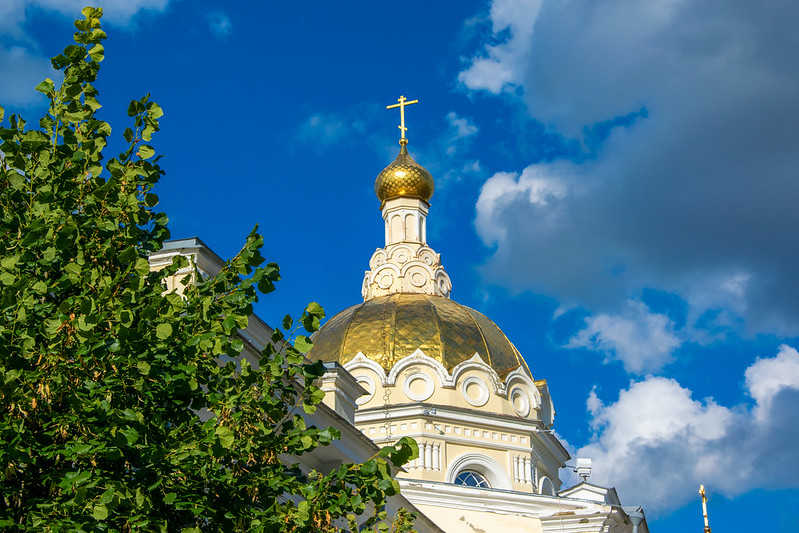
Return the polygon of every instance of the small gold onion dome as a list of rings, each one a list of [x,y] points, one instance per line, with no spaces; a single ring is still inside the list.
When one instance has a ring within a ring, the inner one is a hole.
[[[418,198],[429,203],[434,191],[434,182],[430,173],[410,156],[406,148],[407,142],[401,142],[401,151],[395,160],[378,174],[375,183],[375,193],[382,204],[388,200],[400,197],[409,197]]]
[[[441,363],[450,373],[457,364],[472,358],[476,353],[503,378],[510,372],[521,366],[527,374],[531,375],[523,357],[500,329],[483,314],[444,297],[421,294],[399,293],[373,298],[348,308],[331,318],[314,338],[314,345],[308,355],[310,359],[346,364],[360,352],[389,371],[396,362],[420,349],[427,355]]]

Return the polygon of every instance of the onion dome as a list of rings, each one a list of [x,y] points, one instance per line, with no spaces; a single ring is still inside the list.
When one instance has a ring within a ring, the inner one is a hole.
[[[420,349],[428,356],[440,362],[449,372],[460,363],[472,358],[476,353],[503,378],[510,372],[521,366],[530,375],[529,370],[520,353],[499,328],[483,314],[443,297],[424,294],[398,293],[370,299],[348,308],[331,318],[317,334],[314,340],[314,346],[308,355],[310,359],[337,362],[343,365],[350,361],[360,352],[366,357],[378,363],[387,371],[398,361]]]
[[[382,205],[387,201],[395,198],[404,197],[418,198],[429,203],[434,191],[434,182],[430,173],[410,156],[406,147],[408,141],[402,138],[400,152],[395,160],[378,174],[375,183],[375,192]]]

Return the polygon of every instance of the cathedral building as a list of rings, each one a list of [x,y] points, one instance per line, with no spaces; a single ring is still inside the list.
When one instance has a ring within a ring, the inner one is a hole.
[[[353,421],[360,431],[381,446],[406,436],[416,439],[421,453],[400,475],[403,495],[445,531],[648,531],[639,508],[622,508],[615,491],[584,482],[564,491],[558,473],[571,457],[553,432],[554,406],[546,380],[535,378],[519,351],[494,322],[479,312],[451,300],[452,284],[439,255],[427,244],[427,219],[435,184],[432,175],[408,154],[403,107],[410,104],[401,96],[398,106],[402,115],[400,149],[398,157],[378,174],[374,186],[385,228],[385,245],[373,253],[362,284],[363,301],[334,315],[317,334],[310,358],[340,365],[366,392],[355,401]],[[580,460],[581,473],[587,480],[591,461]]]
[[[327,372],[320,384],[326,395],[317,423],[338,426],[343,440],[304,459],[308,468],[367,459],[379,446],[391,444],[401,437],[412,437],[419,445],[419,457],[398,472],[402,497],[392,499],[391,507],[407,506],[421,514],[416,526],[420,531],[471,532],[649,532],[641,507],[623,507],[614,489],[589,484],[590,460],[578,459],[573,467],[584,481],[564,489],[558,473],[572,459],[553,431],[555,408],[546,379],[536,379],[521,354],[496,324],[483,314],[451,299],[452,284],[439,255],[427,244],[427,219],[435,184],[431,174],[408,154],[403,107],[411,103],[401,97],[399,103],[402,133],[398,157],[376,176],[375,190],[382,212],[386,243],[372,254],[361,288],[363,301],[334,315],[316,335],[309,359],[325,361]],[[170,256],[179,253],[193,257],[196,267],[212,272],[222,265],[213,266],[213,254],[197,239],[171,242],[153,258],[154,264],[171,262]],[[268,326],[254,319],[254,332],[242,332],[254,349],[251,358],[268,338]]]

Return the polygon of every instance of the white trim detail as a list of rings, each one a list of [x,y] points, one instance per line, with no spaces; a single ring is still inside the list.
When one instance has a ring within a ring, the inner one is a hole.
[[[485,363],[479,353],[475,353],[471,358],[458,364],[453,368],[451,378],[452,386],[454,387],[461,375],[470,370],[476,370],[484,372],[490,379],[494,388],[494,392],[500,395],[504,395],[505,388],[495,370]]]
[[[369,402],[374,396],[376,388],[376,385],[374,381],[370,376],[363,374],[359,375],[353,375],[358,383],[368,392],[364,395],[356,399],[356,404],[359,406],[363,405]]]
[[[418,371],[408,375],[404,380],[403,387],[403,391],[408,398],[413,401],[425,401],[433,394],[435,387],[432,378],[423,372]],[[413,393],[411,386],[413,382],[419,380],[423,381],[425,384],[425,389],[419,394]]]
[[[514,384],[518,382],[526,385],[525,389],[529,391],[531,403],[531,409],[538,409],[542,403],[542,397],[535,384],[526,372],[520,367],[509,373],[505,380],[505,386],[506,390],[510,390]]]
[[[453,460],[450,464],[447,472],[446,479],[446,483],[454,483],[457,476],[462,470],[472,470],[477,472],[484,476],[493,488],[512,490],[511,480],[507,473],[497,461],[485,455],[477,453],[466,453]]]
[[[416,349],[412,354],[403,358],[395,363],[392,367],[385,381],[385,385],[395,385],[397,379],[402,371],[413,365],[420,364],[428,367],[432,369],[439,379],[440,386],[445,387],[449,384],[448,374],[445,367],[439,362],[428,356],[420,349]]]
[[[366,357],[363,353],[359,351],[354,358],[347,363],[343,365],[348,372],[352,373],[359,368],[364,368],[372,370],[380,379],[385,386],[386,382],[386,375],[384,370],[380,364]]]
[[[515,386],[509,390],[508,400],[518,416],[525,418],[529,416],[530,412],[530,397],[528,391],[524,388],[520,386]],[[519,404],[517,407],[517,399]]]
[[[460,387],[463,398],[470,404],[476,407],[480,407],[486,404],[490,396],[490,392],[485,382],[477,376],[470,376],[463,380]],[[469,395],[468,390],[472,385],[476,385],[479,392],[478,396],[474,398]]]
[[[555,496],[556,494],[555,487],[551,480],[546,476],[542,476],[539,480],[538,487],[539,485],[539,490],[541,495]]]

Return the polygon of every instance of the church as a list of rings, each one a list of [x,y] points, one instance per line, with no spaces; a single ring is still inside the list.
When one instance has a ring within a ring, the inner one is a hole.
[[[342,462],[360,462],[374,454],[378,446],[391,444],[401,437],[412,437],[419,445],[419,457],[396,473],[402,493],[390,500],[389,513],[403,507],[419,513],[414,527],[421,532],[614,532],[649,533],[642,508],[622,505],[614,489],[590,484],[591,459],[572,459],[553,431],[555,408],[546,379],[535,379],[522,354],[490,318],[451,299],[452,283],[439,256],[427,243],[427,219],[435,185],[432,175],[411,157],[407,149],[405,106],[418,102],[401,98],[390,108],[400,108],[400,150],[395,160],[377,174],[374,187],[382,213],[386,241],[371,256],[361,289],[363,301],[333,315],[316,335],[309,359],[324,361],[327,371],[319,384],[326,393],[323,406],[309,420],[319,427],[334,426],[340,430],[343,438],[302,458],[305,468],[325,469]],[[151,257],[152,269],[160,268],[178,254],[190,256],[193,270],[212,274],[221,268],[223,262],[197,238],[167,242],[163,249]],[[248,328],[240,333],[247,347],[244,354],[255,362],[272,329],[254,316]],[[573,487],[563,487],[558,471],[571,467],[583,480]]]

